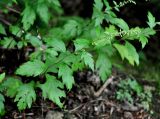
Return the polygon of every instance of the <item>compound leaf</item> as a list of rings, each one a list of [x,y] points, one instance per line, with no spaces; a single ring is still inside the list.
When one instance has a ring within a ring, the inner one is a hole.
[[[54,102],[55,103],[60,107],[64,106],[63,105],[60,100],[61,97],[65,97],[66,96],[64,91],[62,90],[61,89],[64,87],[62,83],[55,78],[55,77],[48,74],[46,76],[46,82],[43,84],[38,84],[38,87],[41,88],[43,97],[46,99],[47,98]],[[60,89],[58,88],[62,88]]]
[[[90,42],[88,39],[79,38],[74,41],[75,49],[76,51],[81,50],[84,48],[87,48],[89,46]]]
[[[148,24],[150,28],[154,28],[156,25],[155,17],[153,16],[151,12],[148,12],[148,20],[147,24]]]
[[[33,60],[35,61],[29,61],[23,64],[16,70],[16,74],[24,76],[34,76],[34,77],[39,75],[44,71],[45,67],[44,63],[42,61],[38,60]]]
[[[84,60],[85,65],[89,66],[93,71],[94,69],[94,61],[92,55],[89,53],[84,51],[83,53],[82,51],[81,59]]]
[[[31,83],[21,85],[18,89],[18,91],[14,101],[17,102],[18,102],[17,105],[19,110],[23,110],[27,108],[27,107],[30,108],[32,104],[36,99],[36,94],[34,88],[34,82],[29,82]]]
[[[2,87],[4,87],[6,91],[6,95],[9,97],[13,98],[16,94],[18,89],[22,84],[23,83],[19,80],[15,78],[11,77],[8,78],[3,82]]]
[[[96,62],[96,69],[97,69],[100,76],[103,81],[105,81],[107,78],[111,73],[112,64],[108,57],[109,56],[105,56],[107,55],[103,53],[99,53],[98,58]]]
[[[115,43],[114,46],[118,51],[120,54],[122,59],[126,58],[132,66],[133,65],[134,65],[135,62],[138,66],[139,62],[139,56],[136,50],[133,45],[128,42],[126,42],[125,45],[123,45]]]
[[[66,50],[66,49],[65,45],[63,41],[55,38],[51,39],[52,38],[48,38],[47,37],[46,42],[49,47],[53,47],[56,51],[65,52]]]
[[[69,88],[69,91],[72,87],[74,83],[74,79],[72,75],[73,75],[73,73],[70,67],[65,64],[61,64],[59,68],[58,76],[61,77],[62,77],[63,82],[66,86],[68,90]]]
[[[44,3],[46,2],[42,2],[38,4],[37,8],[37,12],[41,19],[47,24],[49,20],[50,17],[47,4]]]
[[[32,25],[33,25],[36,18],[36,16],[35,12],[33,8],[27,4],[26,5],[26,6],[22,13],[22,17],[23,15],[22,20],[24,30],[28,30],[31,26]]]

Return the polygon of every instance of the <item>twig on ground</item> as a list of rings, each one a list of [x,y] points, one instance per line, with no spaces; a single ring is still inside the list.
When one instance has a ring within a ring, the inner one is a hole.
[[[70,113],[74,112],[75,111],[85,105],[83,104],[82,104],[78,106],[73,109],[68,111]]]
[[[107,86],[112,82],[115,77],[113,76],[110,77],[110,78],[106,80],[106,81],[98,91],[94,92],[94,96],[96,97],[99,97]]]

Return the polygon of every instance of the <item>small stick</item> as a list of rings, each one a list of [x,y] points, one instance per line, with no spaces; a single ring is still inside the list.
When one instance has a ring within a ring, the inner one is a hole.
[[[80,105],[71,110],[69,110],[69,113],[71,113],[75,111],[85,105],[83,104]]]
[[[0,21],[4,23],[6,25],[10,26],[11,24],[11,23],[4,19],[0,17]]]
[[[114,77],[115,76],[111,76],[110,78],[106,80],[106,81],[99,90],[94,93],[95,98],[96,97],[99,97],[107,86],[113,81]]]

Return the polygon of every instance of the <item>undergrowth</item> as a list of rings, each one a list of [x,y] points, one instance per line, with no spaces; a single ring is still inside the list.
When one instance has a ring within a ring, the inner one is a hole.
[[[0,76],[0,113],[3,114],[5,109],[5,96],[12,98],[17,105],[19,110],[23,110],[27,108],[31,108],[32,104],[36,99],[36,90],[39,89],[42,91],[42,96],[44,99],[48,99],[52,101],[60,107],[63,108],[63,103],[61,99],[66,97],[65,90],[70,91],[75,83],[73,73],[86,68],[97,71],[103,83],[111,74],[112,66],[116,64],[114,57],[121,58],[124,62],[128,62],[132,65],[139,65],[139,55],[135,47],[130,43],[134,40],[139,41],[143,49],[148,42],[149,38],[156,33],[154,27],[160,23],[156,22],[155,18],[149,11],[147,16],[148,18],[146,23],[149,26],[145,28],[136,27],[132,28],[122,19],[117,17],[115,11],[120,12],[120,8],[125,6],[127,4],[136,4],[133,0],[129,0],[118,3],[114,2],[114,6],[111,6],[107,0],[94,0],[93,10],[93,14],[91,18],[82,18],[78,16],[66,16],[64,13],[60,3],[58,0],[38,0],[34,1],[28,0],[0,0],[0,13],[12,19],[9,23],[6,19],[1,19],[0,28],[0,48],[11,50],[16,49],[25,51],[25,62],[15,69],[14,73],[10,76],[6,70],[1,70],[2,74]],[[31,79],[30,82],[24,80],[26,79]]]

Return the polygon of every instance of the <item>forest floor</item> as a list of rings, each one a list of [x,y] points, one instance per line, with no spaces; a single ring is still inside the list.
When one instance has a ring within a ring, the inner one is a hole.
[[[160,96],[157,96],[157,93],[153,94],[153,96],[151,108],[152,111],[147,111],[136,103],[136,101],[138,97],[134,97],[134,102],[135,103],[131,104],[127,101],[118,101],[116,98],[117,84],[122,80],[126,80],[128,76],[125,74],[121,72],[114,71],[109,79],[104,83],[101,82],[96,74],[89,71],[85,71],[87,72],[80,72],[75,75],[76,81],[76,83],[71,91],[67,92],[67,98],[63,100],[64,104],[64,108],[63,109],[59,109],[56,105],[48,100],[48,101],[45,100],[41,98],[41,93],[37,92],[39,96],[36,101],[33,105],[31,109],[28,109],[22,112],[18,111],[16,106],[14,103],[10,102],[9,98],[6,105],[7,107],[7,112],[3,118],[4,119],[160,119],[160,111],[159,107],[160,103]],[[151,85],[145,84],[154,89],[155,87]]]

